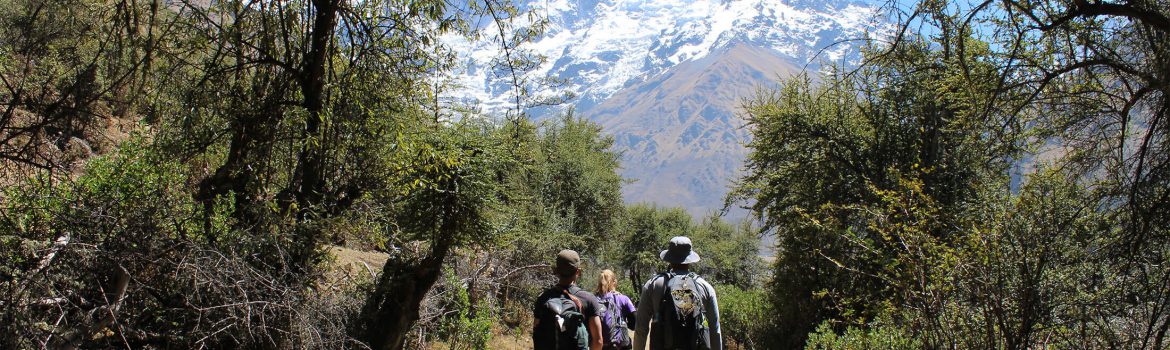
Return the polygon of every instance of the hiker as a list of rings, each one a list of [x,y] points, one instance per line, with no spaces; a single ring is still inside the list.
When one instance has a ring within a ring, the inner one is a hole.
[[[624,350],[633,348],[629,332],[633,327],[635,318],[635,307],[629,298],[616,290],[617,283],[616,274],[612,270],[606,269],[601,272],[598,281],[596,295],[602,296],[598,299],[603,307],[601,318],[603,350]]]
[[[533,343],[535,350],[601,350],[602,344],[600,315],[602,307],[594,295],[578,287],[576,282],[580,276],[580,256],[576,251],[565,249],[557,254],[553,272],[559,279],[558,283],[545,290],[537,299],[534,306]]]
[[[722,350],[722,343],[717,300],[714,288],[695,273],[689,271],[689,266],[701,259],[693,249],[689,238],[680,236],[671,239],[668,248],[660,253],[660,258],[670,264],[669,271],[657,275],[647,281],[642,289],[637,309],[634,349],[644,350],[648,342],[650,350],[671,349],[701,349]]]

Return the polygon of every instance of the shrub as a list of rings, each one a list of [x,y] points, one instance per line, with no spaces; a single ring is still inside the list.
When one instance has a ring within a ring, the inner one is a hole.
[[[765,290],[758,288],[744,290],[732,285],[720,285],[716,287],[720,309],[721,325],[724,337],[728,342],[728,348],[738,347],[744,349],[767,349],[776,348],[769,336],[776,331],[773,323],[768,321],[772,319],[771,304],[767,302],[767,294]]]
[[[835,332],[828,321],[824,322],[817,327],[816,331],[810,334],[805,350],[896,350],[903,349],[910,350],[923,348],[922,342],[912,336],[904,329],[885,322],[883,317],[863,328],[849,326],[841,333]]]

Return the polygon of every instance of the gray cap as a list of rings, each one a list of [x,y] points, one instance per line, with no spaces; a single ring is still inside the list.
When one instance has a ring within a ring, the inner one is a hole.
[[[671,239],[667,250],[663,250],[660,254],[660,258],[667,262],[677,264],[691,264],[700,261],[699,255],[692,250],[692,244],[690,238],[683,236],[678,236]]]
[[[574,273],[580,268],[580,256],[576,251],[568,249],[563,249],[557,255],[554,270],[557,274],[565,274]]]

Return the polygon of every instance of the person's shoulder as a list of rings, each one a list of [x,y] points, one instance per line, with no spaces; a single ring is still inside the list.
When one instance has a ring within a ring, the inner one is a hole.
[[[585,314],[588,316],[597,316],[597,314],[602,308],[600,301],[593,293],[583,289],[579,289],[573,293],[577,298],[581,300],[585,309]]]
[[[699,274],[693,272],[689,273],[694,277],[693,279],[697,285],[698,284],[702,285],[705,287],[709,288],[713,288],[713,285],[703,278],[703,276]]]
[[[561,295],[561,289],[555,285],[551,285],[544,288],[538,296],[537,299],[538,304],[544,301]]]
[[[548,285],[550,286],[545,286],[542,290],[540,295],[543,296],[555,295],[560,294],[560,288],[559,288],[555,285]]]
[[[643,286],[644,290],[648,288],[655,287],[662,287],[665,283],[666,277],[665,279],[666,273],[657,273],[648,280]]]
[[[708,296],[715,294],[715,287],[710,283],[704,279],[700,276],[696,275],[695,282],[700,288],[704,289],[704,293]]]
[[[535,305],[540,305],[554,296],[554,294],[550,293],[550,289],[546,288],[537,296],[537,297],[534,301]]]
[[[597,296],[590,292],[584,289],[580,289],[574,293],[576,296],[584,298],[588,298],[594,301],[598,301],[599,299]]]
[[[540,317],[548,312],[546,304],[550,300],[558,296],[560,294],[552,288],[545,288],[533,301],[533,311],[537,317]]]

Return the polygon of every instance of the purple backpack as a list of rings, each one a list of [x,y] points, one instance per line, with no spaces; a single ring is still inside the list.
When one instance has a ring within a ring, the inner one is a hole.
[[[627,321],[623,313],[623,309],[622,305],[618,300],[619,292],[610,292],[600,299],[600,303],[604,306],[604,311],[601,316],[602,326],[603,342],[606,347],[615,347],[621,349],[628,349],[632,347],[632,343],[629,337]]]

